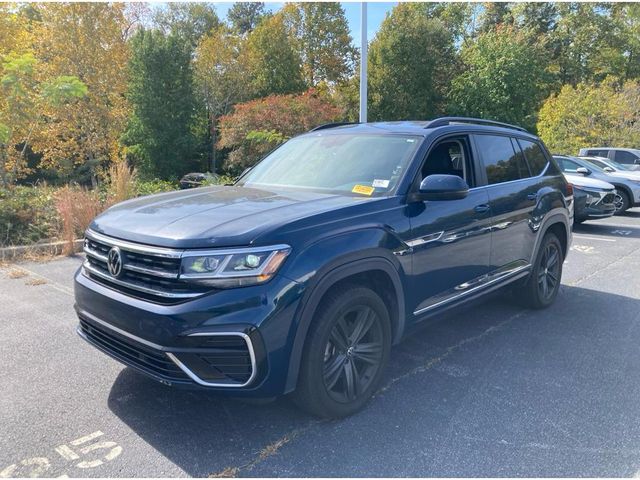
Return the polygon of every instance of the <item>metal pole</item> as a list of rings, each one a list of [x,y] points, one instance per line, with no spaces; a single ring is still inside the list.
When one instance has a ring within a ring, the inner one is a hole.
[[[368,48],[367,25],[367,2],[361,2],[361,50],[360,73],[360,105],[359,120],[362,124],[367,122],[367,64]]]

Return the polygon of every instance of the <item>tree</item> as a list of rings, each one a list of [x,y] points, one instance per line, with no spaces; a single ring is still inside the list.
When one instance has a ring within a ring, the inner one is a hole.
[[[416,119],[431,118],[444,112],[446,93],[453,74],[456,60],[452,33],[446,29],[441,20],[430,17],[419,4],[402,3],[395,7],[389,16],[384,20],[378,33],[370,45],[369,69],[370,117],[381,120]]]
[[[86,166],[90,171],[94,184],[99,167],[118,157],[120,145],[118,141],[125,124],[129,109],[125,97],[127,81],[126,63],[130,54],[123,33],[127,21],[124,15],[124,5],[116,3],[45,3],[37,6],[36,14],[40,21],[33,21],[34,54],[40,61],[40,74],[44,80],[51,80],[64,75],[74,76],[87,86],[87,95],[78,100],[76,109],[59,109],[47,104],[42,112],[48,119],[33,137],[33,149],[42,153],[42,165],[58,168],[64,174],[70,174],[77,165]]]
[[[202,37],[220,26],[220,21],[216,13],[215,7],[211,3],[172,2],[168,2],[165,7],[156,11],[154,18],[156,25],[167,35],[179,36],[187,40],[191,48],[195,48]]]
[[[253,31],[264,17],[265,18],[267,15],[264,2],[236,2],[229,10],[227,14],[227,18],[230,23],[233,30],[241,35],[247,34]]]
[[[238,173],[247,167],[252,166],[264,155],[280,143],[293,136],[309,130],[313,127],[339,119],[341,114],[339,109],[310,90],[300,95],[276,95],[236,105],[234,112],[220,119],[220,136],[218,147],[232,149],[228,157],[230,171]]]
[[[591,146],[637,147],[640,143],[640,83],[628,81],[620,88],[613,79],[608,79],[598,86],[581,83],[576,86],[565,85],[557,95],[552,95],[546,100],[539,113],[538,130],[542,139],[552,151],[574,154],[581,148]]]
[[[195,124],[195,103],[191,57],[191,47],[186,38],[173,34],[165,35],[161,31],[141,29],[131,40],[132,55],[129,68],[130,76],[128,98],[133,108],[133,113],[123,138],[127,147],[127,155],[140,170],[142,175],[148,178],[156,176],[166,179],[178,177],[193,166],[196,140],[192,130]]]
[[[349,32],[349,26],[343,8],[337,2],[312,2],[308,3],[289,3],[281,10],[290,35],[295,39],[295,47],[302,60],[304,78],[308,86],[315,86],[322,82],[327,82],[333,84],[345,81],[353,74],[357,51],[351,44],[352,39]]]
[[[476,40],[463,45],[461,56],[464,67],[463,73],[454,78],[451,85],[450,100],[450,110],[457,114],[493,119],[518,124],[534,130],[537,109],[548,93],[548,76],[545,70],[544,51],[539,45],[529,43],[523,32],[519,32],[510,27],[502,27],[478,36]]]
[[[250,81],[250,76],[244,52],[244,40],[230,31],[225,27],[220,27],[203,38],[197,48],[195,57],[194,72],[197,88],[206,104],[211,142],[209,146],[211,171],[216,172],[216,157],[217,127],[218,118],[230,112],[234,104],[251,98]]]
[[[249,36],[247,40],[247,57],[250,73],[252,93],[258,98],[272,94],[284,94],[304,91],[305,87],[300,66],[301,61],[295,50],[287,33],[281,15],[276,15],[263,21]]]
[[[483,2],[483,10],[480,17],[479,33],[486,33],[494,30],[500,26],[505,25],[509,25],[513,23],[513,19],[511,9],[511,4],[507,2]]]
[[[17,179],[24,166],[26,153],[36,127],[46,122],[42,114],[46,106],[58,110],[70,107],[69,103],[73,100],[85,97],[87,93],[87,86],[75,76],[61,76],[46,82],[38,82],[36,74],[36,66],[38,62],[31,52],[22,55],[12,54],[5,56],[2,65],[3,75],[0,79],[0,85],[4,100],[0,106],[0,180],[5,187]]]

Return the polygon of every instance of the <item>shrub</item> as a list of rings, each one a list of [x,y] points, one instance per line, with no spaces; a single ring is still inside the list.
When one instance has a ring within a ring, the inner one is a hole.
[[[138,196],[142,196],[165,192],[176,190],[178,188],[176,183],[164,180],[155,179],[150,181],[138,181],[136,184],[136,193]]]
[[[111,204],[120,202],[131,198],[137,195],[137,170],[128,166],[126,162],[122,161],[113,163],[109,170],[108,195],[107,201]]]
[[[342,116],[340,109],[321,97],[312,89],[299,95],[275,95],[236,105],[233,113],[222,117],[219,122],[220,130],[220,138],[217,147],[233,149],[228,158],[228,170],[232,173],[236,174],[253,165],[268,152],[287,139],[324,123],[335,121]]]
[[[20,245],[36,243],[40,241],[47,240],[56,234],[59,228],[59,218],[53,203],[53,188],[46,186],[17,186],[10,189],[0,189],[0,247],[15,245]]]

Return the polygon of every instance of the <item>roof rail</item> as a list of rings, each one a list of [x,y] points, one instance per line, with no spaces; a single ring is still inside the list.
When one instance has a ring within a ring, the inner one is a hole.
[[[316,127],[310,130],[311,132],[330,128],[348,125],[354,125],[359,123],[357,122],[333,122],[331,123],[323,124]]]
[[[519,126],[496,121],[467,117],[440,117],[429,122],[426,128],[433,128],[454,123],[464,123],[484,125],[497,126],[505,128],[513,129],[524,132],[529,133],[525,128]]]

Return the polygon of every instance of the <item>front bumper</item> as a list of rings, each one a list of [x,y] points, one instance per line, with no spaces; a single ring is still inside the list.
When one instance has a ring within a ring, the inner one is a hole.
[[[612,203],[604,202],[605,195],[612,195],[616,192],[594,191],[589,193],[590,195],[595,196],[601,194],[600,200],[596,202],[592,201],[588,203],[587,195],[584,191],[576,189],[574,196],[574,217],[578,220],[594,219],[610,217],[615,213],[615,207]]]
[[[291,343],[286,340],[295,332],[294,315],[301,293],[299,284],[279,275],[264,285],[227,290],[220,290],[174,305],[157,304],[129,296],[98,283],[84,275],[81,268],[76,274],[75,283],[76,310],[79,318],[78,334],[95,347],[119,361],[167,385],[192,388],[202,388],[241,395],[271,396],[283,393],[288,371]]]

